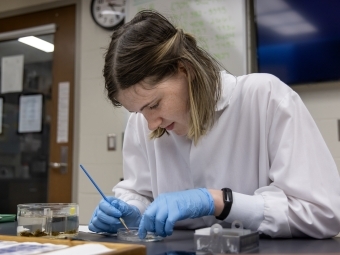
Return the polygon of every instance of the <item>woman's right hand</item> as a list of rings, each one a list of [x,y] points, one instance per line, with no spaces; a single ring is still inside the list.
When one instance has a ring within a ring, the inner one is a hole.
[[[114,197],[107,197],[109,204],[106,200],[102,199],[99,204],[96,208],[93,214],[89,224],[89,230],[94,232],[98,232],[116,233],[119,228],[124,228],[119,219],[119,218],[123,218],[123,219],[128,227],[138,227],[141,219],[141,215],[139,210],[137,207],[128,204],[121,200]]]

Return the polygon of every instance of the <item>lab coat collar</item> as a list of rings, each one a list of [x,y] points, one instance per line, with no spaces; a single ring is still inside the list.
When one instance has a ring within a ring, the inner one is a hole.
[[[230,74],[225,71],[221,71],[221,96],[219,100],[216,105],[216,111],[220,111],[224,109],[229,105],[235,88],[237,83],[237,77]]]

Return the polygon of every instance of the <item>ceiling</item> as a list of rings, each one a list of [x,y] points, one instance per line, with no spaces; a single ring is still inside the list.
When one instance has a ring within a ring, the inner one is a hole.
[[[4,41],[0,42],[0,58],[9,56],[20,55],[24,55],[24,63],[26,64],[31,63],[44,62],[51,61],[53,58],[53,52],[47,53],[45,52],[25,44],[20,42],[17,40],[7,40],[9,41]],[[40,35],[35,37],[37,37],[48,42],[53,43],[54,41],[54,37],[53,33],[48,35]],[[1,66],[1,62],[0,60],[0,64]]]

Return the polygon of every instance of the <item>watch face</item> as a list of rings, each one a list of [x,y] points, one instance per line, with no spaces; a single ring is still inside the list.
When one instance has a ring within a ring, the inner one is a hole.
[[[94,20],[98,25],[106,29],[112,29],[116,28],[124,23],[125,13],[125,0],[92,0],[91,7],[91,13]]]

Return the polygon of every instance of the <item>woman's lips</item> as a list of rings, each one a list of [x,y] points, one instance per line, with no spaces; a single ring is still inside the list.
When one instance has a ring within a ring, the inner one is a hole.
[[[171,131],[174,127],[174,123],[175,125],[174,121],[173,123],[166,127],[165,129],[169,131]]]

